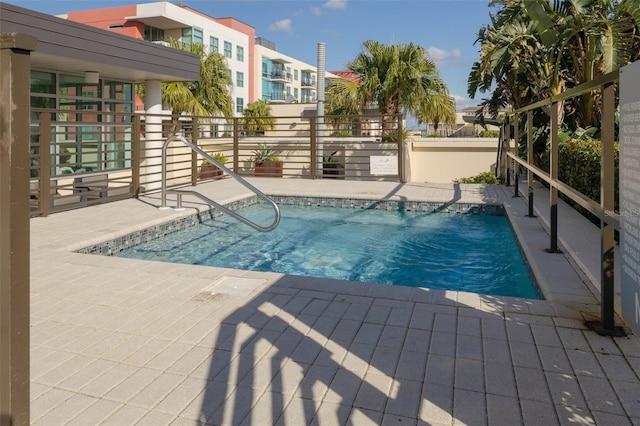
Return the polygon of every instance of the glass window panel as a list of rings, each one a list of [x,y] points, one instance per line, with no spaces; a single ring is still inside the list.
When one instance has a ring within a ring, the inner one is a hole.
[[[37,93],[56,94],[56,87],[55,74],[47,72],[39,71],[31,71],[30,78],[30,89],[32,93]]]
[[[133,84],[129,83],[125,83],[116,81],[103,81],[103,91],[102,91],[104,99],[110,99],[126,101],[131,101],[133,98]]]
[[[203,32],[201,29],[195,28],[193,30],[193,43],[202,45],[203,43]]]
[[[236,51],[236,59],[239,61],[243,62],[244,60],[244,48],[241,46],[237,46]]]
[[[219,51],[219,43],[218,38],[214,37],[210,37],[210,53],[218,53]]]
[[[61,74],[60,77],[59,95],[69,96],[84,97],[97,98],[101,97],[100,85],[96,84],[86,83],[84,80],[84,76],[74,76]]]
[[[232,44],[229,42],[224,41],[224,56],[228,58],[231,58],[232,56]]]
[[[191,45],[192,41],[192,28],[183,28],[182,31],[182,43],[186,45]]]

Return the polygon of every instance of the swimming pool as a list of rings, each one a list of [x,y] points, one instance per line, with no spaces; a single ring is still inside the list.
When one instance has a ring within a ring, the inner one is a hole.
[[[282,218],[279,227],[268,233],[259,233],[229,217],[222,216],[114,254],[121,257],[290,274],[375,283],[473,292],[488,295],[540,298],[506,217],[493,215],[442,213],[430,213],[402,210],[391,211],[367,209],[281,205]],[[271,223],[273,211],[263,203],[241,208],[238,212],[259,223]]]

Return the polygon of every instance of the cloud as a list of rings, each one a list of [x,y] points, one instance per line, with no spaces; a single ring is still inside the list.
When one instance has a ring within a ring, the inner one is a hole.
[[[326,14],[327,9],[335,10],[339,10],[346,9],[347,5],[347,0],[328,0],[320,7],[314,7],[311,9],[313,15],[318,16],[322,16]]]
[[[347,0],[328,0],[323,6],[324,8],[331,9],[345,9],[347,5]]]
[[[279,20],[270,25],[269,25],[268,29],[271,31],[280,31],[289,32],[289,33],[293,32],[292,25],[292,20],[288,18],[286,19]]]
[[[451,62],[455,63],[459,62],[459,61],[462,56],[460,49],[454,49],[450,51],[447,51],[434,46],[431,46],[426,49],[429,57],[432,60],[438,65]]]
[[[452,94],[451,96],[453,97],[456,103],[456,110],[460,110],[468,107],[477,106],[478,102],[466,96],[464,96]]]

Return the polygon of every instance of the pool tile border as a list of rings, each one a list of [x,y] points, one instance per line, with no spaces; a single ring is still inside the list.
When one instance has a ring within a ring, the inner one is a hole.
[[[401,210],[431,213],[437,212],[446,213],[491,215],[506,216],[505,209],[502,204],[445,203],[437,202],[427,202],[396,200],[378,200],[350,198],[283,196],[269,196],[279,205],[330,207],[361,209],[392,210]],[[77,253],[88,254],[105,255],[109,256],[138,245],[196,225],[224,214],[221,210],[212,208],[191,215],[156,225],[83,248],[74,251]],[[262,202],[257,196],[252,196],[224,205],[231,210],[235,210]]]

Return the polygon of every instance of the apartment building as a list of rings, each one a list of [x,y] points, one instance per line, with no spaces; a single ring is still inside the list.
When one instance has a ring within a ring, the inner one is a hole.
[[[202,43],[212,51],[222,53],[226,58],[233,83],[232,94],[235,114],[239,116],[248,104],[262,98],[273,104],[294,103],[314,103],[317,99],[316,87],[317,71],[316,67],[278,52],[275,43],[260,37],[256,37],[255,28],[232,17],[214,18],[183,4],[175,4],[164,1],[74,12],[59,16],[69,20],[104,29],[135,38],[163,44],[170,38],[178,39],[184,43]],[[328,72],[326,78],[336,77]]]
[[[186,44],[197,43],[205,45],[210,51],[223,54],[226,59],[233,85],[231,93],[236,115],[240,115],[246,105],[254,100],[250,95],[255,80],[251,64],[254,46],[255,28],[232,18],[216,19],[183,5],[178,5],[165,1],[72,12],[59,16],[70,20],[154,43],[168,45],[167,40],[173,38]]]
[[[254,87],[256,97],[268,100],[271,104],[292,103],[313,103],[317,101],[316,84],[317,68],[291,57],[278,52],[275,43],[257,36],[255,43],[255,50],[254,73],[261,76],[261,84]]]

